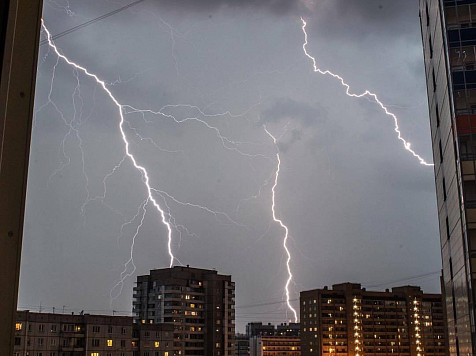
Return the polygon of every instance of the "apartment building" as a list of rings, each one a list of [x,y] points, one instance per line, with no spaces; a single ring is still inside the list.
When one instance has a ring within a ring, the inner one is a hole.
[[[299,337],[293,336],[264,335],[263,335],[258,336],[254,336],[250,338],[250,356],[301,356],[301,342]]]
[[[431,136],[433,148],[434,168],[442,255],[443,274],[449,335],[448,342],[451,356],[472,355],[476,353],[475,291],[476,283],[476,94],[476,0],[419,0],[419,8],[430,117]]]
[[[235,351],[234,337],[235,331],[235,285],[230,275],[220,275],[214,270],[210,270],[179,266],[170,268],[151,270],[149,275],[137,276],[137,284],[134,288],[133,310],[135,315],[135,324],[173,323],[174,327],[174,345],[175,355],[182,355],[233,356]]]
[[[321,355],[352,356],[375,355],[432,356],[446,356],[448,350],[445,329],[446,322],[442,298],[441,294],[424,294],[419,287],[408,286],[395,288],[384,292],[368,291],[359,284],[346,283],[334,285],[332,289],[325,288],[300,292],[301,339],[303,356]]]
[[[27,311],[18,311],[15,328],[14,349],[14,356],[173,356],[173,324],[143,325],[134,325],[132,317],[122,316],[90,315],[91,314],[76,315],[45,313],[39,313]]]

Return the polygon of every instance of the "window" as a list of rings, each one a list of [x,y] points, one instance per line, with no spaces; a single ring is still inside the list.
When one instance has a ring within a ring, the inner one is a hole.
[[[39,324],[38,329],[38,331],[43,332],[44,330],[44,324]]]
[[[450,237],[450,230],[449,223],[449,219],[450,218],[446,217],[446,228],[447,238],[449,241]]]
[[[97,352],[93,352],[89,355],[92,356],[99,356],[99,353]]]
[[[440,163],[444,162],[443,161],[443,153],[441,139],[439,142],[439,149],[440,159]]]
[[[443,188],[443,192],[444,200],[445,201],[447,200],[446,185],[445,178],[443,178],[442,184]]]
[[[16,346],[20,346],[21,344],[21,338],[19,337],[15,337],[14,341],[14,345]]]
[[[15,330],[20,331],[22,328],[22,323],[16,323],[15,328]]]
[[[160,342],[159,341],[155,341],[155,348],[159,348],[160,346]]]
[[[53,333],[57,332],[57,325],[52,325],[51,328],[51,332],[55,332]]]
[[[98,339],[92,339],[92,346],[95,347],[99,347],[100,340]]]
[[[99,333],[100,331],[100,326],[93,326],[92,329],[93,333]]]
[[[108,326],[108,333],[111,334],[113,333],[113,327],[112,326]]]
[[[124,334],[122,335],[126,334],[126,328],[124,327],[122,327],[121,332],[121,334]]]
[[[430,18],[429,11],[428,2],[426,2],[426,25],[429,26],[430,24]]]
[[[107,345],[108,347],[112,347],[113,345],[113,340],[109,339],[107,341]]]
[[[429,46],[430,54],[430,58],[433,58],[433,47],[431,33],[429,36]]]
[[[57,344],[57,339],[53,339],[55,338],[51,339],[51,346],[56,346]]]
[[[436,103],[436,104],[436,111],[437,127],[441,126],[440,125],[440,121],[439,108],[438,103]]]
[[[42,338],[38,338],[38,344],[39,346],[43,346],[44,342],[44,339]]]
[[[123,349],[126,345],[126,344],[125,340],[121,340],[121,346]]]
[[[148,331],[145,332],[145,337],[148,338],[150,337],[150,332]]]

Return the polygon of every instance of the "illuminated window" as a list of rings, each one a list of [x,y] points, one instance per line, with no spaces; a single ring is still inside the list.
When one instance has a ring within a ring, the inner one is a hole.
[[[22,328],[22,323],[16,323],[15,328],[17,331],[21,330]]]
[[[169,356],[169,352],[167,350],[164,354],[164,356]]]
[[[160,344],[160,342],[159,341],[155,341],[155,347],[158,348],[159,348]]]
[[[107,345],[108,347],[112,347],[113,345],[113,340],[109,339],[107,341]]]
[[[99,356],[99,352],[93,352],[89,355],[94,356]]]

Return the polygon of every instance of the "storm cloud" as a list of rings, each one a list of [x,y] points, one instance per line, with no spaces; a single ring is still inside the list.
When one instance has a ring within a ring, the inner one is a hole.
[[[59,38],[56,43],[64,54],[111,84],[108,88],[122,104],[163,112],[169,115],[128,114],[125,129],[138,162],[148,169],[151,185],[177,199],[157,195],[157,200],[169,209],[176,223],[171,247],[181,263],[231,274],[236,282],[237,330],[242,332],[247,321],[284,322],[290,317],[280,302],[287,273],[282,245],[283,230],[271,220],[271,190],[277,167],[276,153],[281,152],[281,168],[276,193],[276,214],[289,226],[294,282],[291,298],[297,298],[299,291],[345,281],[379,284],[441,269],[433,170],[420,165],[396,137],[393,120],[371,101],[349,98],[338,80],[312,72],[312,63],[304,54],[300,14],[308,20],[309,52],[316,57],[318,66],[342,75],[355,93],[370,89],[397,114],[403,135],[426,160],[432,159],[417,3],[413,0],[321,0],[313,2],[257,0],[202,1],[150,0]],[[122,294],[110,304],[109,291],[118,281],[129,257],[139,211],[147,195],[140,174],[124,156],[117,107],[92,79],[76,73],[43,45],[40,50],[36,96],[36,111],[31,150],[19,306],[37,311],[41,301],[43,310],[76,310],[131,313],[132,290],[136,276],[168,265],[166,232],[155,209],[149,205],[135,242],[134,263],[137,269],[125,282]],[[53,35],[124,6],[130,0],[45,0],[44,21]],[[426,292],[439,291],[438,275],[418,281]],[[251,312],[238,307],[251,304],[261,304]],[[278,139],[277,146],[263,128],[262,124]],[[72,122],[80,138],[69,130]]]

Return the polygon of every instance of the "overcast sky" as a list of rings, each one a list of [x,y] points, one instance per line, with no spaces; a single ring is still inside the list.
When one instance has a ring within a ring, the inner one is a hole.
[[[423,166],[403,148],[394,131],[393,121],[373,102],[346,97],[344,88],[335,79],[312,72],[312,62],[304,55],[301,16],[308,22],[309,50],[320,68],[340,73],[357,93],[370,88],[399,116],[401,131],[420,155],[432,162],[429,126],[417,2],[413,0],[322,0],[316,1],[262,0],[207,0],[195,1],[149,0],[60,38],[55,42],[64,54],[108,83],[109,89],[121,104],[156,111],[166,106],[162,115],[128,113],[125,128],[134,156],[149,172],[151,186],[160,191],[156,201],[170,209],[176,228],[173,233],[173,251],[179,262],[231,274],[236,284],[238,331],[249,321],[284,322],[291,317],[282,301],[286,272],[282,230],[271,218],[271,190],[277,165],[276,154],[279,150],[282,164],[276,194],[276,213],[290,229],[291,266],[294,276],[291,299],[297,299],[300,291],[352,280],[378,290],[398,284],[418,284],[427,292],[439,292],[440,254],[433,168]],[[40,50],[19,303],[20,308],[55,310],[84,310],[106,313],[113,309],[130,313],[133,283],[138,274],[146,274],[150,269],[168,267],[167,235],[152,204],[142,205],[148,195],[139,173],[124,156],[117,108],[99,85],[62,61],[44,44]],[[130,1],[84,0],[45,0],[43,20],[54,35],[121,7]],[[122,294],[115,288],[130,254],[130,245],[145,210],[144,218],[135,241],[133,257],[137,271],[125,280]],[[263,129],[263,123],[279,140],[277,147]],[[273,304],[248,309],[242,306],[269,302]],[[171,114],[179,121],[191,117],[201,119],[174,123]]]

